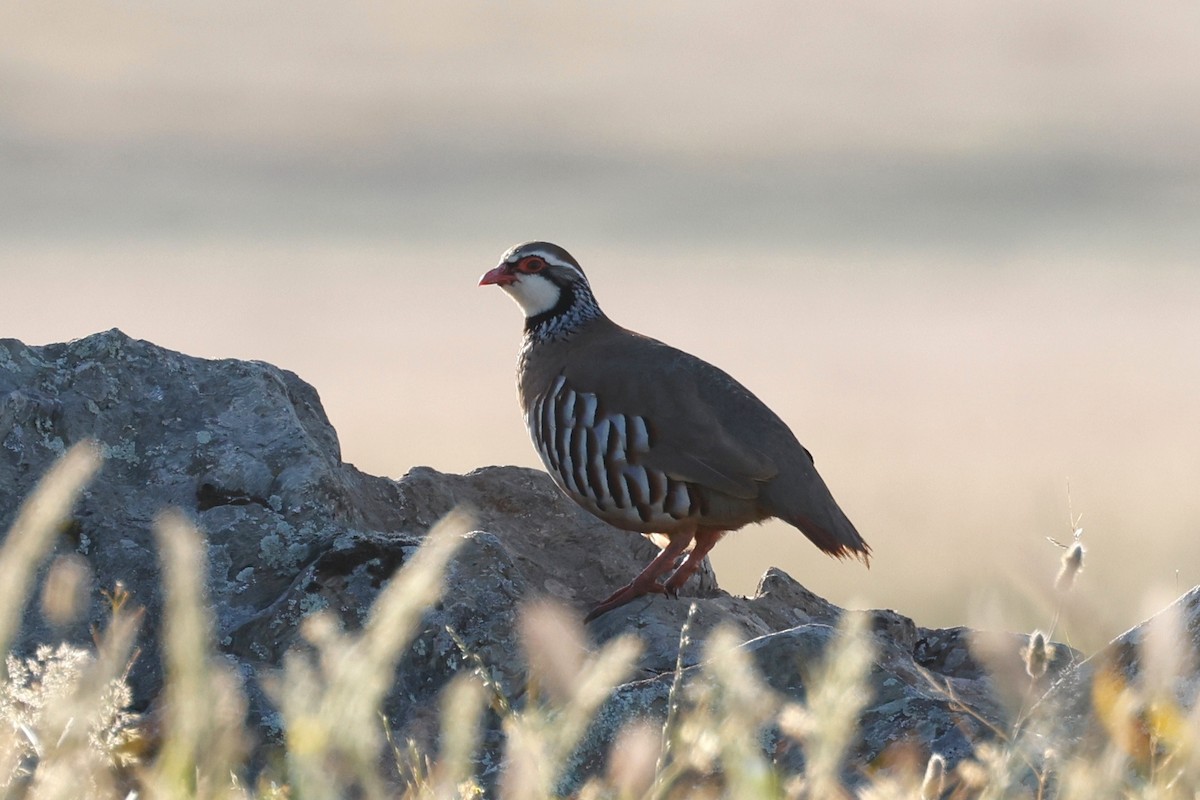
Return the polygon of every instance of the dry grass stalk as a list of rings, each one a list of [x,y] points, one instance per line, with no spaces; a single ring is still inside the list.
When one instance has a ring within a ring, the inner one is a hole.
[[[225,664],[219,663],[214,644],[214,624],[204,586],[208,571],[202,534],[178,511],[162,513],[154,527],[164,574],[165,600],[163,627],[165,674],[162,747],[146,779],[157,797],[221,798],[233,796],[230,778],[240,770],[245,749],[245,702],[239,682]]]
[[[848,796],[841,778],[843,760],[857,728],[859,715],[870,700],[868,677],[876,650],[870,631],[867,613],[847,611],[842,615],[837,634],[824,657],[822,665],[812,680],[806,704],[813,727],[806,740],[807,774],[813,797],[839,798]]]
[[[55,538],[68,518],[80,493],[99,467],[101,462],[98,448],[89,440],[75,445],[51,467],[34,492],[22,505],[0,548],[0,653],[8,653],[15,633],[19,629],[35,572],[53,546]]]
[[[573,612],[545,603],[538,603],[524,609],[521,626],[524,649],[536,680],[550,689],[542,699],[534,697],[521,712],[510,715],[502,721],[506,737],[504,777],[501,783],[501,796],[505,798],[539,800],[556,796],[556,786],[601,705],[630,673],[641,651],[640,642],[633,636],[621,636],[609,642],[597,653],[583,657],[583,631]],[[548,649],[560,651],[551,655]]]
[[[425,611],[440,599],[445,572],[471,523],[469,515],[454,510],[429,530],[420,548],[379,593],[360,634],[340,634],[328,612],[319,612],[306,621],[305,633],[317,649],[316,658],[294,651],[285,656],[283,677],[274,691],[286,722],[287,764],[292,784],[305,798],[338,798],[354,792],[370,799],[392,796],[379,767],[383,740],[378,714],[404,650],[411,644]]]

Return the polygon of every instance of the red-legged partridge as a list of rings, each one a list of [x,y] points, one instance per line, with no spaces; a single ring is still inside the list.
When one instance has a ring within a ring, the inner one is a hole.
[[[796,527],[825,552],[839,558],[854,556],[868,563],[870,549],[832,497],[810,455],[777,415],[727,373],[687,353],[618,326],[601,311],[580,265],[563,248],[544,242],[531,242],[509,249],[496,267],[482,276],[480,285],[499,285],[525,311],[525,335],[518,362],[518,393],[531,437],[550,475],[566,495],[602,520],[623,530],[666,535],[669,544],[632,582],[591,610],[589,620],[647,593],[676,593],[724,533],[776,516]],[[693,550],[664,582],[659,582],[691,544]]]

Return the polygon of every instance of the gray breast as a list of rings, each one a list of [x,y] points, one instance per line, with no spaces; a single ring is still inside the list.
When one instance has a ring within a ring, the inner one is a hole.
[[[653,530],[655,525],[668,525],[703,513],[701,493],[686,483],[638,463],[653,446],[654,432],[651,422],[640,416],[609,412],[596,394],[575,391],[560,374],[529,408],[526,421],[532,438],[545,466],[562,490],[578,503],[615,526],[638,530]]]

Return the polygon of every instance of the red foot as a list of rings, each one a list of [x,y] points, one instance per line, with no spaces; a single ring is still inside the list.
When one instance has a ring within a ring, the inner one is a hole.
[[[665,583],[665,588],[670,595],[677,596],[679,591],[687,581],[700,567],[706,555],[724,535],[725,531],[703,531],[696,534],[694,547],[685,560],[675,571]]]
[[[585,623],[590,622],[602,615],[639,597],[649,594],[660,594],[675,593],[679,585],[670,582],[665,586],[658,582],[659,578],[674,565],[676,559],[684,553],[694,536],[694,529],[683,529],[672,534],[667,545],[631,583],[619,590],[595,607],[585,618]],[[702,558],[720,536],[719,532],[706,546],[700,556]],[[692,560],[690,556],[680,568],[685,569]]]
[[[585,625],[608,612],[626,604],[640,597],[652,594],[667,594],[666,588],[656,582],[639,586],[637,579],[635,581],[618,590],[591,610],[584,620]]]

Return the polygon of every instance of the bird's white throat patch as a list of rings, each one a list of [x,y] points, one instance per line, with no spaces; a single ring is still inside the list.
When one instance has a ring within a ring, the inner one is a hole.
[[[511,284],[501,286],[521,307],[527,319],[549,311],[555,307],[559,301],[561,292],[560,288],[544,276],[536,274],[524,274]]]

